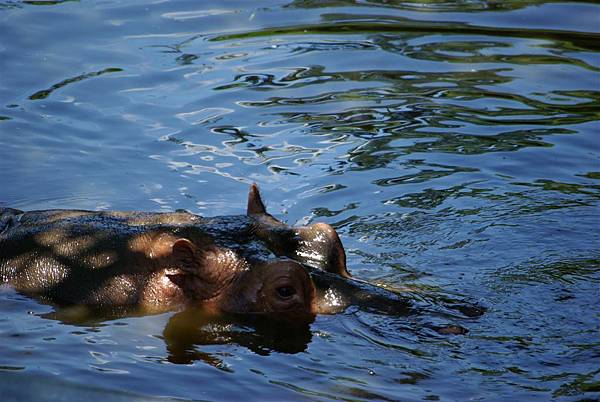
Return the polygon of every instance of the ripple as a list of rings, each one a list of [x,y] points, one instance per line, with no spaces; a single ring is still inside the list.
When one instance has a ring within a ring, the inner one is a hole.
[[[88,73],[84,74],[74,77],[66,79],[60,82],[53,85],[49,88],[44,90],[37,91],[37,92],[29,96],[29,100],[40,100],[45,99],[49,96],[55,91],[63,87],[80,81],[110,73],[122,72],[123,70],[119,68],[107,68],[102,70]]]
[[[221,9],[209,9],[205,10],[200,10],[181,12],[171,12],[163,14],[162,17],[179,21],[184,21],[192,19],[196,19],[227,14],[236,12],[235,10]]]
[[[526,28],[516,29],[511,28],[478,26],[472,24],[439,22],[435,21],[416,21],[401,17],[383,16],[379,18],[366,18],[362,15],[344,14],[329,14],[327,20],[336,22],[311,25],[288,26],[270,29],[213,36],[210,40],[215,41],[220,41],[267,36],[295,35],[300,34],[310,35],[319,34],[335,34],[341,32],[361,32],[365,33],[396,32],[404,33],[409,32],[434,34],[439,33],[457,33],[475,35],[503,36],[508,37],[549,39],[569,44],[579,50],[590,50],[595,51],[599,50],[598,41],[598,35],[590,32],[568,31],[545,29],[530,29]]]
[[[312,325],[296,332],[236,319],[210,320],[195,310],[155,316],[84,318],[76,309],[68,313],[2,288],[0,332],[7,334],[1,353],[2,394],[27,399],[58,395],[67,399],[151,399],[155,395],[186,399],[235,400],[249,396],[262,400],[342,399],[347,400],[470,400],[486,395],[499,400],[593,399],[597,397],[598,211],[598,73],[598,7],[594,2],[514,1],[297,1],[281,5],[260,3],[245,7],[160,1],[150,2],[0,1],[2,89],[0,93],[0,205],[28,209],[56,208],[189,211],[210,215],[243,213],[248,183],[258,181],[269,210],[275,217],[301,225],[324,221],[335,227],[345,245],[350,272],[406,297],[413,308],[403,316],[380,314],[374,308],[354,306],[337,315],[320,315]]]
[[[223,108],[204,108],[196,111],[179,113],[174,116],[192,125],[199,125],[209,123],[213,123],[218,121],[220,117],[233,112],[233,109]]]

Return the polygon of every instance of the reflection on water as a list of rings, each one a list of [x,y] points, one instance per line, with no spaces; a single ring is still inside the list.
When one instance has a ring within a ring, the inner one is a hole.
[[[118,68],[108,68],[103,70],[95,72],[87,73],[76,77],[70,78],[64,80],[59,83],[52,85],[49,89],[39,91],[29,97],[30,100],[38,100],[47,98],[53,91],[57,90],[66,85],[78,82],[79,81],[99,76],[103,74],[109,73],[113,73],[123,71]]]
[[[291,223],[327,222],[337,228],[347,249],[349,268],[355,276],[406,293],[417,313],[386,314],[384,309],[357,305],[335,315],[325,315],[292,336],[271,326],[226,319],[207,322],[192,312],[141,317],[126,316],[75,325],[57,317],[52,308],[12,293],[2,293],[0,380],[1,394],[26,398],[25,391],[10,385],[40,382],[49,395],[55,388],[77,393],[83,385],[96,398],[120,399],[115,389],[142,395],[219,400],[251,396],[261,400],[592,400],[599,397],[598,348],[600,169],[597,134],[600,99],[598,5],[593,1],[308,1],[199,3],[183,0],[167,2],[2,1],[0,10],[0,56],[0,205],[26,209],[50,208],[172,210],[180,208],[205,215],[238,214],[249,183],[258,181],[273,213]]]
[[[226,365],[218,358],[200,351],[203,345],[234,343],[246,347],[257,354],[267,356],[273,352],[286,353],[299,353],[305,351],[312,336],[308,325],[297,326],[281,323],[276,326],[259,318],[254,319],[243,317],[224,319],[208,319],[195,309],[191,309],[172,315],[162,333],[169,353],[168,360],[173,363],[182,364],[188,364],[196,360],[200,360],[219,368],[226,369]]]

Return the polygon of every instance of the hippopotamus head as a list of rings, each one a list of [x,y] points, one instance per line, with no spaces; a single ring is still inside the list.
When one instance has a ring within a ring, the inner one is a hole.
[[[175,240],[172,246],[172,268],[166,271],[167,277],[183,291],[185,299],[212,311],[239,314],[266,314],[288,320],[313,321],[316,309],[314,285],[307,271],[297,261],[281,258],[265,261],[254,261],[250,262],[231,249],[214,246],[206,246],[198,247],[197,243],[185,238]]]
[[[280,257],[266,262],[250,262],[232,249],[204,245],[199,241],[180,239],[173,244],[173,254],[179,269],[177,274],[170,276],[171,280],[183,288],[189,297],[201,300],[204,305],[214,306],[220,310],[233,313],[263,313],[302,322],[302,316],[312,321],[319,306],[316,300],[317,294],[313,280],[309,274],[311,267],[347,278],[351,277],[346,268],[346,256],[341,240],[332,226],[322,223],[299,227],[289,226],[275,218],[267,212],[257,187],[254,183],[249,190],[247,214],[253,221],[252,238],[262,241],[273,254]]]
[[[286,256],[309,266],[347,278],[351,277],[346,266],[346,257],[343,245],[336,231],[331,225],[324,223],[317,223],[307,226],[291,227],[278,220],[267,212],[257,187],[254,183],[250,189],[247,208],[247,215],[255,219],[256,227],[256,235],[267,244],[271,251],[278,255]]]

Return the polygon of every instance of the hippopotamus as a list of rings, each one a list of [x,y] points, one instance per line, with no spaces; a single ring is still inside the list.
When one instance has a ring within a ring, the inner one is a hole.
[[[0,285],[6,284],[21,292],[61,306],[68,305],[86,306],[103,312],[124,310],[141,314],[162,312],[190,307],[200,308],[210,315],[223,313],[268,316],[298,323],[311,323],[316,315],[342,312],[351,305],[380,314],[406,314],[411,312],[412,301],[402,294],[353,278],[347,270],[345,251],[339,236],[332,226],[322,223],[299,227],[289,226],[267,213],[257,185],[250,186],[246,215],[203,217],[182,210],[170,213],[67,210],[22,211],[10,208],[0,208]]]
[[[147,312],[162,312],[186,305],[200,305],[208,311],[249,314],[270,314],[299,320],[303,317],[309,320],[318,312],[315,285],[305,265],[344,277],[349,277],[344,249],[338,235],[330,225],[319,223],[304,227],[289,227],[267,213],[256,185],[251,185],[246,215],[207,218],[182,211],[167,213],[129,212],[105,212],[74,210],[48,210],[27,212],[10,208],[0,208],[0,284],[8,284],[18,291],[60,304],[74,304],[105,308],[128,306]]]

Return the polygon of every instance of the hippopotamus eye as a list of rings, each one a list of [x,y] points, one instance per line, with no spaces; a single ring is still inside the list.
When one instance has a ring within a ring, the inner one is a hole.
[[[296,290],[294,287],[290,286],[281,286],[276,289],[276,290],[278,294],[281,298],[286,299],[291,297],[296,294]]]

